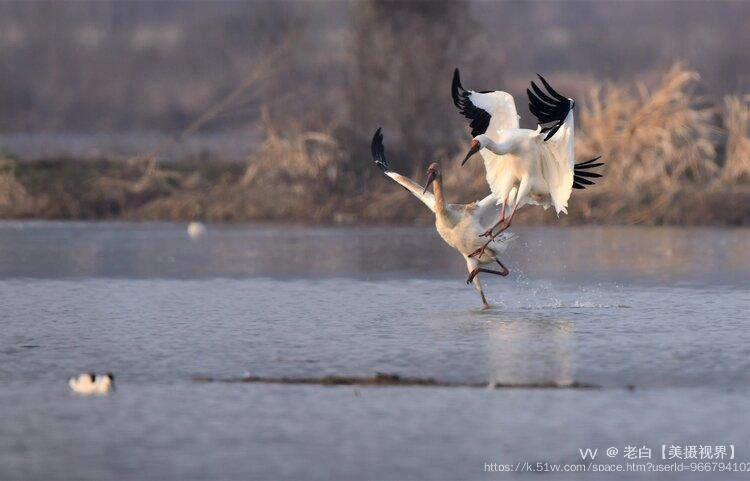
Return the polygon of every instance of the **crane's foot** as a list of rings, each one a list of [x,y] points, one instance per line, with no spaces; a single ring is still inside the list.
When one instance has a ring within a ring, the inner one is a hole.
[[[508,275],[509,275],[510,271],[507,267],[503,265],[501,261],[498,259],[496,259],[496,261],[500,267],[499,275],[503,276],[504,277]]]
[[[482,252],[487,246],[491,242],[498,236],[510,227],[510,223],[506,223],[499,227],[501,228],[497,232],[493,234],[491,229],[478,237],[489,237],[489,239],[485,245],[481,248]],[[477,251],[468,257],[473,257],[480,249],[479,248]]]
[[[469,276],[467,279],[466,284],[471,284],[473,280],[480,271],[479,268],[476,268],[471,271]]]
[[[492,237],[494,226],[487,230],[482,234],[478,237]]]

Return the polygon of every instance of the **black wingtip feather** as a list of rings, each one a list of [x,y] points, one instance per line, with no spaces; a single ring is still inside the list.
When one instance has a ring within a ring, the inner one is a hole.
[[[576,164],[575,163],[575,168],[581,169],[582,168],[588,168],[592,167],[590,164],[602,158],[600,157],[602,156],[598,156],[594,158],[587,161]],[[600,164],[596,164],[596,166],[603,165],[603,163],[598,163]]]
[[[595,163],[597,160],[601,159],[601,155],[597,157],[574,165],[574,177],[573,188],[578,189],[585,189],[585,186],[595,184],[595,182],[589,179],[602,177],[602,174],[592,172],[588,169],[596,168],[605,164],[603,162]]]
[[[552,127],[548,132],[544,140],[547,141],[557,132],[562,125],[562,123],[560,122]]]
[[[564,101],[568,101],[568,98],[563,96],[553,89],[547,81],[539,74],[537,74],[537,75],[542,83],[549,93],[559,101],[563,102]]]
[[[371,150],[373,159],[376,165],[384,172],[390,172],[390,167],[385,156],[383,143],[383,139],[382,128],[378,128],[375,133],[372,140],[371,145]]]
[[[562,126],[568,114],[574,105],[573,101],[561,95],[551,87],[544,77],[539,74],[537,74],[547,92],[543,91],[534,81],[530,81],[531,89],[527,89],[527,95],[529,99],[529,110],[537,119],[539,125],[550,124],[540,131],[547,134],[544,140],[546,141],[553,137]]]
[[[539,98],[545,102],[553,106],[557,103],[554,99],[550,97],[532,81],[531,86],[534,91]],[[530,96],[530,93],[527,88],[527,92]]]
[[[471,101],[470,97],[470,92],[465,90],[461,83],[459,69],[455,68],[451,88],[451,94],[454,104],[459,110],[463,116],[470,120],[471,133],[473,137],[485,133],[489,125],[492,116],[484,110],[474,105]]]
[[[583,171],[576,171],[575,175],[577,176],[589,178],[601,178],[602,174],[597,173],[593,172]]]
[[[461,84],[460,77],[459,69],[455,67],[451,88],[451,93],[454,104],[458,109],[462,111],[462,106],[460,102],[460,93],[464,90]]]

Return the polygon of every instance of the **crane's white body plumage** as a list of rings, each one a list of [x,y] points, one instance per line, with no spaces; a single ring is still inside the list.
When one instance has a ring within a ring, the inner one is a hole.
[[[540,128],[536,130],[513,128],[495,131],[495,138],[488,134],[476,136],[483,148],[480,152],[484,159],[487,180],[491,190],[501,204],[505,198],[520,207],[527,204],[539,205],[546,209],[553,205],[557,214],[567,212],[568,201],[572,192],[574,172],[574,161],[573,148],[574,138],[573,115],[571,110],[562,126],[550,140],[545,141]],[[515,187],[518,192],[512,192]]]
[[[508,201],[517,209],[526,204],[540,205],[546,209],[553,205],[557,214],[567,212],[567,203],[572,191],[574,180],[574,137],[573,100],[564,98],[552,90],[544,80],[539,77],[551,93],[545,94],[532,81],[532,86],[536,94],[529,92],[532,108],[540,123],[556,123],[553,128],[531,130],[519,128],[519,120],[514,99],[509,93],[501,91],[479,92],[463,89],[456,69],[453,82],[453,94],[454,102],[464,116],[472,120],[472,134],[479,143],[480,153],[484,160],[488,185],[499,202]]]

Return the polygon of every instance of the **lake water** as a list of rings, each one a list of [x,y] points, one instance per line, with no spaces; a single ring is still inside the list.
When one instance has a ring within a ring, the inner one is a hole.
[[[427,227],[312,228],[271,225],[209,226],[203,238],[188,239],[185,224],[2,222],[0,228],[0,474],[1,480],[384,479],[536,479],[528,473],[485,472],[485,463],[581,463],[579,449],[599,449],[595,463],[624,463],[627,446],[651,447],[651,462],[661,464],[662,445],[734,446],[734,462],[750,462],[750,327],[750,230],[655,228],[517,228],[519,238],[503,258],[512,271],[508,278],[484,277],[483,282],[494,309],[481,312],[478,294],[465,283],[465,264]],[[194,377],[319,377],[329,375],[369,376],[379,372],[458,383],[591,383],[601,389],[499,389],[456,387],[388,387],[202,383]],[[748,473],[622,473],[605,476],[590,472],[564,475],[545,472],[544,479],[746,479]],[[66,383],[70,374],[114,371],[118,390],[104,398],[84,398],[70,393]],[[615,458],[603,454],[610,446],[619,449]]]

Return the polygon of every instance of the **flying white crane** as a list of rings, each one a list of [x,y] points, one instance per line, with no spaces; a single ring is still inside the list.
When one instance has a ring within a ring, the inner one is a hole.
[[[574,122],[573,113],[574,101],[557,93],[540,74],[540,80],[547,92],[543,91],[532,81],[531,90],[527,89],[530,110],[537,119],[538,126],[536,130],[519,128],[519,119],[513,98],[510,94],[500,91],[469,92],[462,87],[458,68],[453,76],[452,89],[453,101],[463,115],[470,120],[473,138],[470,149],[461,165],[477,152],[481,152],[485,165],[487,182],[498,203],[504,206],[511,205],[510,215],[506,216],[507,207],[500,210],[499,221],[481,235],[492,238],[510,226],[517,209],[526,204],[540,205],[546,209],[553,205],[558,215],[562,212],[567,214],[567,203],[573,188],[582,189],[595,182],[588,180],[602,175],[588,170],[604,164],[596,162],[600,157],[574,165]],[[481,255],[488,244],[472,252],[472,256]],[[500,227],[497,233],[493,234],[496,227]]]
[[[483,242],[480,236],[499,215],[499,209],[495,197],[490,195],[480,201],[469,204],[449,204],[445,202],[442,181],[442,176],[439,164],[433,162],[428,169],[428,178],[424,188],[410,179],[391,170],[390,166],[385,156],[381,129],[378,129],[373,137],[371,146],[373,158],[376,164],[383,172],[410,192],[435,213],[437,231],[446,243],[461,253],[465,259],[469,275],[467,284],[473,283],[480,295],[485,309],[489,308],[478,274],[485,273],[506,276],[510,273],[499,259],[499,255],[504,252],[515,235],[508,233],[490,240],[485,250],[479,255],[473,257],[469,255],[482,247]],[[483,267],[495,263],[499,266],[499,271],[493,270]],[[427,192],[432,183],[434,194]]]

